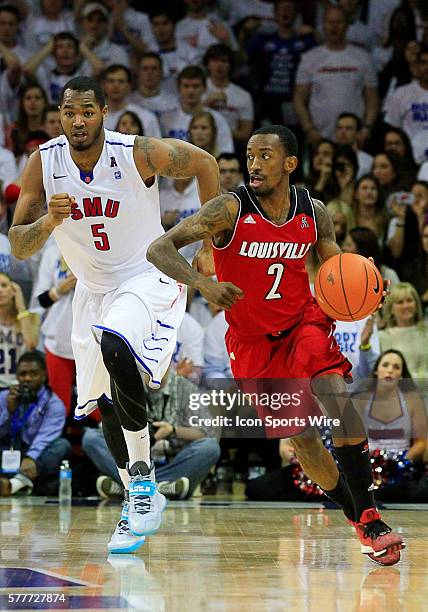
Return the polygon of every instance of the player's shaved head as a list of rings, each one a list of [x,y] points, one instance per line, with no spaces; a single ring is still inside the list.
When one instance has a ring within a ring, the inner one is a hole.
[[[63,104],[65,92],[68,90],[81,92],[85,92],[92,91],[95,99],[100,108],[104,108],[106,104],[104,92],[100,84],[94,79],[90,77],[83,76],[79,76],[72,79],[65,84],[61,92],[59,104],[62,105]]]
[[[297,157],[298,153],[298,145],[297,140],[293,132],[286,127],[282,125],[269,125],[261,128],[253,132],[252,136],[263,134],[268,134],[277,135],[287,157],[288,156],[293,156]]]

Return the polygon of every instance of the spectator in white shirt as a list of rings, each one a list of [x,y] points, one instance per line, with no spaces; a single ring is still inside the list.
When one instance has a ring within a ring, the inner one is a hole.
[[[130,70],[126,66],[120,65],[111,65],[105,72],[103,78],[103,86],[109,110],[108,114],[104,121],[104,125],[107,129],[114,130],[121,115],[126,111],[131,111],[138,115],[143,126],[144,132],[146,136],[157,137],[161,136],[159,124],[155,114],[148,110],[127,102],[127,98],[130,92],[132,76]]]
[[[208,47],[214,44],[222,43],[228,45],[234,50],[238,50],[238,44],[234,34],[229,25],[214,14],[209,13],[208,4],[208,0],[184,0],[187,8],[187,16],[178,22],[176,30],[176,34],[178,41],[182,40],[186,42],[199,52],[199,58],[202,59],[204,53]]]
[[[40,0],[41,15],[37,16],[30,15],[27,20],[23,29],[26,46],[34,53],[44,47],[55,34],[65,31],[74,32],[76,28],[74,19],[72,13],[64,8],[64,4],[63,0]]]
[[[205,331],[204,346],[204,366],[203,375],[206,385],[210,388],[215,387],[215,382],[211,379],[223,379],[227,378],[232,379],[232,375],[230,367],[230,358],[226,348],[224,337],[228,327],[223,311],[216,307],[217,312],[208,325]]]
[[[347,22],[345,12],[339,7],[330,7],[325,10],[324,21],[325,44],[314,48],[303,55],[297,74],[294,98],[294,107],[300,124],[310,144],[315,144],[323,137],[333,137],[337,117],[343,112],[352,112],[363,120],[364,125],[360,135],[362,143],[367,140],[377,117],[378,107],[377,80],[372,61],[368,53],[352,45],[346,43]]]
[[[193,316],[186,312],[177,333],[177,338],[176,347],[171,360],[171,365],[180,375],[190,379],[197,384],[201,377],[204,364],[204,350],[203,346],[204,336],[204,331],[202,327]]]
[[[185,140],[189,140],[189,125],[193,114],[200,110],[204,110],[202,99],[206,89],[206,79],[204,71],[198,66],[187,66],[180,74],[178,78],[178,86],[180,106],[176,110],[164,113],[160,118],[162,132],[165,137],[170,137]],[[219,112],[206,108],[213,115],[216,125],[218,150],[221,152],[233,152],[234,148],[232,134],[231,130],[225,118]]]
[[[359,17],[360,6],[361,2],[358,0],[338,0],[338,5],[342,7],[346,14],[348,23],[348,28],[346,38],[347,42],[363,48],[370,52],[374,47],[376,43],[376,38],[374,34],[370,29],[367,24],[360,20]]]
[[[208,48],[203,61],[208,73],[207,86],[207,93],[204,100],[204,105],[220,112],[227,119],[237,146],[246,144],[252,132],[254,123],[254,105],[250,94],[243,88],[231,82],[230,78],[234,68],[234,54],[228,46],[219,43]]]
[[[128,102],[141,106],[155,113],[158,118],[165,112],[173,110],[179,106],[178,96],[169,91],[165,91],[163,84],[163,60],[159,54],[152,52],[147,52],[142,55],[138,65],[137,80],[137,90],[131,93],[128,97]]]
[[[26,48],[18,44],[18,31],[21,18],[19,11],[15,6],[4,4],[6,5],[0,6],[0,107],[9,121],[13,116],[16,106],[15,102],[17,94],[17,89],[20,83],[22,72],[22,66],[32,53]],[[0,144],[4,144],[3,134],[1,134]]]
[[[423,161],[423,155],[428,135],[428,47],[424,46],[420,51],[418,55],[418,79],[398,88],[391,97],[385,118],[385,122],[392,126],[399,127],[405,131],[411,140],[416,160],[417,161]],[[419,149],[419,145],[421,145],[422,153],[422,158]]]
[[[125,49],[127,53],[133,52],[137,56],[153,47],[154,41],[154,37],[150,25],[150,21],[148,15],[140,10],[136,10],[129,6],[128,0],[103,0],[111,12],[112,20],[111,26],[113,30],[112,41]]]
[[[373,157],[358,147],[358,135],[363,126],[360,118],[356,114],[344,112],[340,114],[336,121],[335,143],[339,145],[347,145],[351,146],[357,155],[358,163],[358,170],[357,179],[364,175],[370,173],[373,161]]]
[[[151,46],[151,50],[159,54],[162,58],[163,76],[168,79],[174,78],[174,84],[178,75],[187,65],[195,64],[200,54],[199,50],[189,44],[184,40],[177,40],[176,34],[175,23],[170,14],[162,8],[153,11],[151,15],[151,23],[155,41]]]
[[[51,104],[58,103],[61,91],[65,84],[70,80],[80,74],[81,54],[92,68],[92,75],[97,76],[104,68],[104,64],[88,47],[83,40],[80,44],[76,37],[71,32],[60,32],[53,37],[43,48],[31,57],[24,67],[27,74],[36,75],[38,81],[45,91]],[[52,59],[53,63],[45,61],[49,58]]]
[[[104,64],[104,68],[114,64],[129,65],[129,56],[123,48],[109,40],[109,13],[107,8],[102,4],[98,2],[91,2],[84,6],[80,14],[80,21],[83,34],[82,39],[87,46]],[[86,59],[82,66],[82,74],[90,75],[92,70],[91,66]]]

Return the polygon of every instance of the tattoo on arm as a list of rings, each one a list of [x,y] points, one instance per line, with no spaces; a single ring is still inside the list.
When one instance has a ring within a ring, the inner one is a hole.
[[[135,139],[135,145],[134,145],[137,149],[143,153],[148,169],[153,172],[154,175],[157,171],[157,169],[153,162],[151,158],[151,151],[155,150],[155,145],[150,138],[141,136]]]
[[[162,175],[178,178],[189,178],[189,164],[191,156],[189,151],[179,145],[175,145],[169,153],[170,162],[166,168],[162,171]]]
[[[236,199],[228,193],[217,197],[206,203],[197,214],[188,217],[155,241],[149,248],[147,255],[148,260],[168,276],[194,287],[201,275],[193,269],[177,251],[184,246],[229,230],[233,230],[239,205]]]
[[[47,228],[44,220],[46,216],[44,213],[45,199],[43,193],[43,199],[31,201],[27,206],[21,219],[18,215],[19,223],[12,225],[9,231],[9,239],[11,244],[12,252],[18,259],[25,259],[40,250],[50,235],[52,230]]]
[[[202,239],[208,238],[224,232],[233,230],[235,224],[238,207],[238,203],[236,199],[229,194],[224,194],[212,199],[203,206],[196,214],[189,217],[168,232],[170,234],[177,249]]]
[[[9,231],[9,238],[11,245],[13,255],[19,259],[26,259],[41,249],[51,234],[52,230],[46,227],[44,220],[46,216],[43,216],[33,223],[26,225],[22,225],[12,226]]]

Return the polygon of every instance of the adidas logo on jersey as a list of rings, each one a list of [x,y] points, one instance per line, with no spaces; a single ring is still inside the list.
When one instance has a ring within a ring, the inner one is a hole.
[[[250,213],[244,220],[243,223],[246,224],[256,224],[256,222]]]

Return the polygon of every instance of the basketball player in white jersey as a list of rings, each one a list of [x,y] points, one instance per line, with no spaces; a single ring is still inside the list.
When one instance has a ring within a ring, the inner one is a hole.
[[[9,235],[13,254],[23,260],[41,249],[52,233],[67,264],[77,279],[73,308],[72,346],[76,362],[78,395],[77,418],[87,415],[98,405],[102,414],[105,437],[116,463],[125,488],[125,501],[121,519],[109,543],[109,552],[131,552],[138,549],[145,537],[158,531],[166,501],[156,487],[150,456],[150,446],[143,381],[144,376],[152,388],[158,387],[168,367],[176,342],[176,334],[185,310],[185,290],[182,285],[162,274],[146,260],[146,251],[151,242],[162,234],[157,175],[179,178],[197,177],[201,202],[205,202],[220,192],[217,163],[212,156],[188,143],[171,139],[162,140],[118,134],[104,129],[103,120],[107,113],[103,91],[95,79],[79,76],[65,84],[60,101],[61,122],[64,134],[45,143],[29,159],[23,175],[21,191]]]

